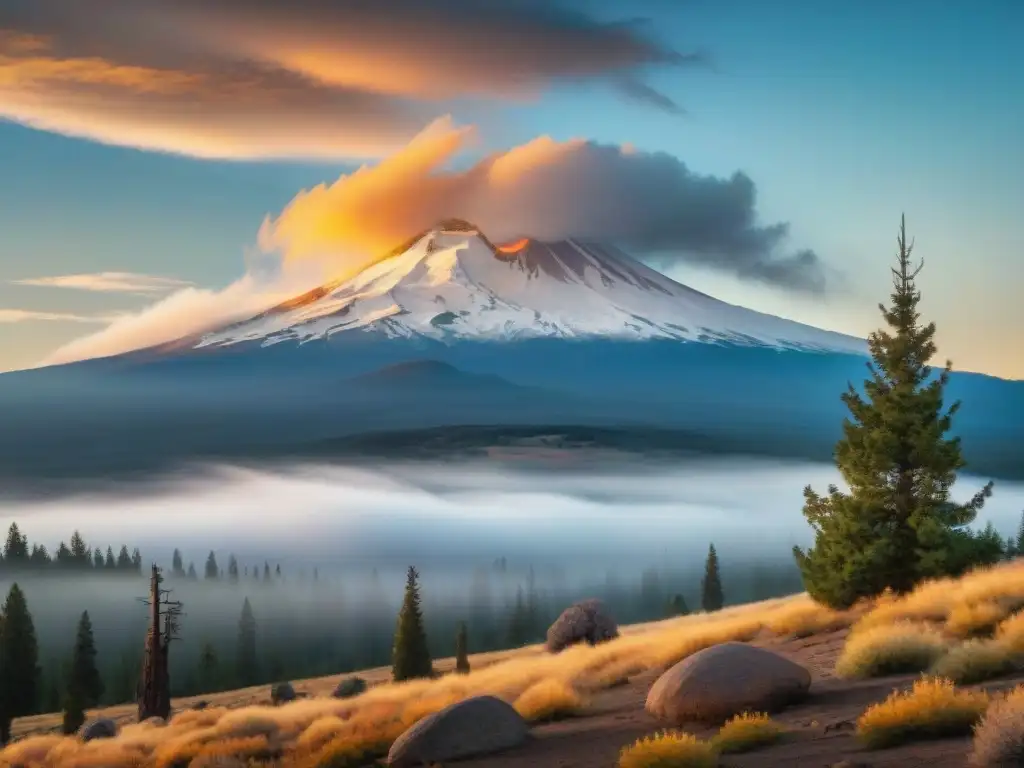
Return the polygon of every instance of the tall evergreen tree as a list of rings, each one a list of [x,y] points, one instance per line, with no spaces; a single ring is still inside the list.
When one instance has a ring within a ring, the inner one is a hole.
[[[236,661],[238,681],[241,686],[249,686],[255,684],[258,680],[258,666],[256,628],[256,621],[249,600],[245,597],[238,627],[238,640]]]
[[[94,551],[93,556],[93,568],[97,570],[101,570],[104,565],[104,557],[101,549],[97,547]]]
[[[470,665],[468,657],[468,632],[465,622],[460,622],[457,629],[455,644],[455,670],[457,674],[468,674],[470,671]]]
[[[71,661],[66,678],[63,729],[66,734],[76,733],[85,720],[84,709],[98,705],[104,691],[104,685],[96,665],[96,652],[91,622],[87,610],[80,616]]]
[[[21,534],[20,530],[16,522],[12,522],[9,528],[7,537],[4,548],[3,559],[10,567],[15,568],[19,566],[23,566],[28,560],[29,552],[27,538]]]
[[[724,604],[724,597],[720,574],[719,562],[713,542],[709,547],[705,568],[705,572],[702,582],[702,596],[701,603],[703,611],[710,612],[720,610]]]
[[[263,572],[263,580],[266,584],[271,582],[271,571],[269,565],[269,563],[265,562]]]
[[[116,565],[116,561],[113,552],[112,548],[108,546],[105,558],[104,565],[105,570],[115,570],[117,566]]]
[[[976,558],[976,541],[967,528],[993,490],[990,482],[963,505],[952,501],[949,494],[958,470],[965,466],[958,438],[945,436],[961,403],[945,408],[943,398],[951,367],[949,361],[936,378],[927,363],[935,353],[935,323],[921,325],[918,307],[921,296],[915,281],[924,264],[911,266],[912,245],[906,242],[905,221],[901,219],[890,307],[879,305],[888,328],[873,332],[867,339],[872,360],[862,396],[851,383],[842,398],[850,413],[843,423],[843,436],[835,448],[836,464],[851,491],[847,495],[831,484],[825,497],[806,487],[804,513],[815,534],[814,546],[805,552],[796,546],[793,551],[809,594],[818,601],[840,609],[890,588],[897,593],[909,592],[921,579],[963,572]]]
[[[219,663],[214,646],[209,642],[205,642],[200,655],[199,663],[199,667],[202,689],[203,692],[217,690]],[[255,654],[255,647],[252,647],[252,653]]]
[[[220,574],[215,555],[216,554],[211,550],[206,561],[204,572],[204,578],[208,580],[217,580]]]
[[[228,568],[228,578],[233,583],[237,583],[239,580],[239,569],[237,559],[232,553],[229,557]]]
[[[1024,512],[1022,512],[1017,534],[1015,541],[1015,552],[1024,556]]]
[[[38,703],[41,672],[38,663],[38,646],[34,624],[24,594],[18,585],[14,582],[7,596],[0,621],[0,744],[6,744],[10,737],[10,727],[12,719],[36,713]]]
[[[134,548],[131,558],[132,570],[138,575],[142,575],[143,565],[143,559],[139,548]]]
[[[669,600],[666,613],[670,617],[684,616],[689,614],[689,609],[684,597],[681,593],[677,593]]]
[[[197,572],[195,568],[194,563],[190,562],[189,567],[187,573],[187,577],[191,580],[198,580]]]
[[[72,535],[70,542],[70,548],[71,558],[75,568],[86,568],[91,566],[91,560],[92,552],[82,537],[79,531],[75,530]]]
[[[175,548],[172,555],[172,575],[176,577],[181,577],[185,576],[185,572],[181,553],[179,549]]]
[[[393,646],[392,671],[393,680],[397,682],[417,678],[430,678],[433,674],[433,668],[422,617],[418,580],[419,576],[414,567],[409,566],[404,598],[398,617]]]
[[[122,545],[119,551],[116,563],[117,570],[127,572],[133,570],[132,560],[126,545]]]

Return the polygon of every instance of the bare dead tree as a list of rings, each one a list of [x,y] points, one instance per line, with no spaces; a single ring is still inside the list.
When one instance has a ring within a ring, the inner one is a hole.
[[[163,581],[161,570],[154,564],[151,572],[150,593],[148,597],[139,599],[150,608],[150,621],[146,639],[142,670],[137,692],[138,714],[139,722],[155,716],[167,719],[171,712],[168,663],[170,642],[178,639],[179,619],[183,614],[181,601],[170,600],[171,591],[161,588]]]

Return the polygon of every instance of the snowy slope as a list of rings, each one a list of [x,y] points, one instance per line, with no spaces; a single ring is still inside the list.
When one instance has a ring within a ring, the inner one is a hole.
[[[389,337],[423,336],[442,340],[463,338],[503,340],[539,336],[581,338],[596,336],[632,339],[672,338],[681,340],[824,351],[864,352],[865,341],[727,304],[671,280],[613,247],[571,240],[548,243],[526,240],[498,248],[468,223],[452,221],[421,234],[411,245],[370,267],[351,280],[324,286],[252,318],[205,335],[196,346],[204,347],[256,342],[266,345],[287,341],[303,342],[341,332],[378,331]]]

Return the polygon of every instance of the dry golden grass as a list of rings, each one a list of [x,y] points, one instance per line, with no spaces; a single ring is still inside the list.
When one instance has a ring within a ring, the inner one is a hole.
[[[991,635],[996,626],[1006,617],[1007,611],[1006,606],[994,601],[987,601],[978,603],[961,603],[953,606],[946,623],[946,630],[951,634],[961,637],[974,637]]]
[[[573,687],[564,681],[553,679],[545,679],[536,683],[521,694],[514,703],[515,710],[528,722],[533,723],[560,720],[580,714],[585,705],[583,700]]]
[[[60,715],[44,715],[15,721],[14,736],[23,738],[0,752],[0,765],[20,764],[28,768],[170,768],[191,762],[208,766],[267,761],[293,768],[348,768],[382,756],[406,727],[454,702],[474,695],[491,694],[512,703],[534,720],[579,710],[587,696],[641,673],[663,669],[700,650],[730,640],[750,641],[762,633],[800,637],[850,626],[850,635],[836,669],[843,675],[866,676],[902,671],[940,670],[952,678],[965,681],[1000,673],[1004,659],[1024,659],[1024,613],[1010,615],[1024,605],[1024,562],[1014,562],[967,575],[963,579],[933,581],[902,597],[887,595],[844,612],[830,611],[802,595],[622,628],[619,639],[596,647],[578,646],[552,656],[539,646],[472,656],[472,673],[393,685],[387,668],[360,672],[371,688],[353,699],[336,700],[329,696],[343,675],[294,683],[297,691],[310,697],[278,707],[264,706],[270,690],[265,686],[174,701],[179,711],[165,727],[126,723],[135,709],[127,705],[88,713],[116,719],[124,726],[116,739],[87,743],[45,732],[59,726]],[[715,746],[676,733],[646,740],[623,751],[623,766],[710,765]],[[868,732],[884,733],[885,716],[914,723],[910,713],[951,702],[949,718],[965,717],[964,692],[934,686],[916,691],[913,705],[898,699],[868,710],[862,719]],[[454,659],[436,661],[438,671],[452,672]],[[210,705],[201,711],[187,709],[200,697]],[[992,638],[971,638],[996,626]],[[682,762],[664,763],[678,753]],[[755,728],[750,723],[732,729]]]
[[[30,737],[0,752],[0,765],[11,755],[25,753],[19,761],[28,768],[56,768],[89,759],[118,768],[140,765],[167,768],[196,761],[211,765],[219,761],[260,761],[278,757],[281,764],[296,768],[342,768],[385,755],[392,742],[411,724],[457,701],[476,695],[492,694],[512,703],[530,720],[535,721],[577,713],[584,705],[584,694],[615,685],[633,674],[669,666],[697,651],[725,641],[753,639],[778,611],[785,611],[792,599],[782,599],[624,628],[620,639],[597,646],[576,646],[554,656],[534,647],[496,655],[489,664],[472,658],[472,673],[394,684],[370,672],[361,675],[373,683],[367,691],[352,699],[336,700],[328,695],[341,676],[320,681],[298,681],[294,687],[313,696],[277,707],[258,704],[245,706],[244,702],[266,700],[267,687],[204,698],[213,705],[204,710],[180,711],[164,728],[146,724],[125,726],[117,738],[88,744],[49,735]],[[445,670],[447,659],[435,665]]]
[[[1017,666],[1014,655],[999,641],[988,638],[974,638],[952,648],[934,664],[930,671],[933,675],[951,680],[958,685],[969,685],[1008,675],[1016,670]]]
[[[846,678],[864,678],[903,673],[922,672],[930,668],[947,650],[948,644],[940,632],[928,624],[901,620],[891,625],[874,625],[850,635],[836,664],[836,674]]]
[[[764,713],[742,713],[726,722],[712,740],[712,744],[720,754],[725,754],[747,752],[773,744],[779,741],[784,734],[784,729]]]
[[[699,740],[691,734],[679,731],[665,731],[660,733],[644,737],[621,751],[618,764],[619,768],[716,768],[719,764],[717,750],[707,742]]]
[[[924,678],[916,682],[910,691],[896,691],[884,701],[870,706],[857,720],[857,735],[868,748],[883,748],[918,740],[969,735],[989,705],[989,695],[982,691],[956,689],[952,681],[936,678]]]
[[[855,610],[847,611],[835,611],[815,602],[808,595],[800,595],[788,604],[776,610],[765,623],[765,627],[776,635],[802,638],[821,633],[840,629],[850,626],[856,619],[859,613]]]
[[[1003,766],[1014,766],[1024,764],[1024,686],[1018,686],[1004,697],[994,700],[975,728],[970,760],[970,764],[976,768],[997,768]]]

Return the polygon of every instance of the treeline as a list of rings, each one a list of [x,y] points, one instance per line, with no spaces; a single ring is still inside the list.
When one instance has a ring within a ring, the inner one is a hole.
[[[104,549],[90,547],[76,529],[68,542],[61,541],[52,554],[45,545],[34,543],[30,546],[27,538],[14,521],[9,528],[0,560],[0,573],[15,574],[30,572],[84,572],[141,575],[143,558],[137,547],[130,554],[127,545],[122,545],[117,555],[109,545]]]
[[[295,592],[286,587],[272,590],[214,589],[186,581],[171,589],[185,605],[180,644],[175,642],[170,660],[172,696],[179,697],[352,671],[390,664],[396,628],[395,618],[403,592],[385,587],[380,574],[372,573],[354,594],[342,584]],[[648,569],[626,583],[609,574],[603,583],[569,585],[555,574],[542,581],[532,565],[510,566],[504,557],[466,573],[462,595],[431,593],[429,578],[425,590],[424,621],[433,658],[455,655],[457,629],[464,625],[470,653],[517,647],[543,641],[548,627],[569,604],[590,596],[604,600],[620,624],[648,621],[698,610],[716,610],[724,605],[798,592],[800,578],[793,564],[721,567],[716,550],[711,546],[706,562],[687,569]],[[107,705],[134,700],[142,662],[147,616],[131,587],[112,593],[79,584],[57,596],[43,582],[35,589],[31,579],[9,587],[16,615],[27,616],[0,628],[0,658],[19,658],[16,652],[3,657],[4,644],[36,649],[21,658],[32,656],[33,682],[21,681],[20,689],[33,691],[31,702],[16,706],[17,716],[61,710],[78,675],[75,654],[93,657],[98,683],[89,683],[98,704]],[[20,625],[23,636],[16,640],[13,635]]]

